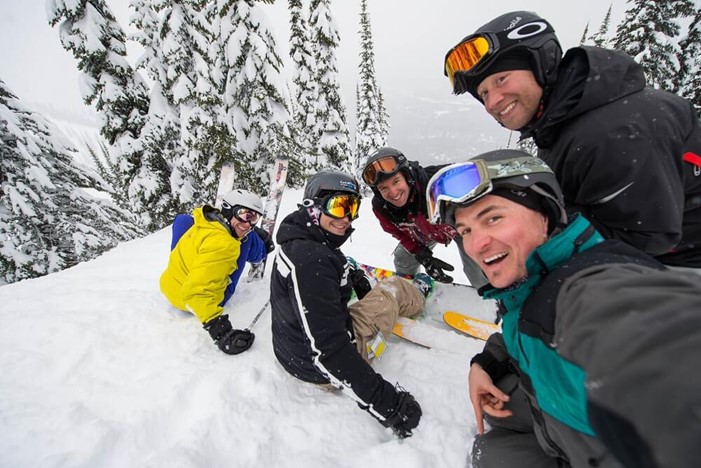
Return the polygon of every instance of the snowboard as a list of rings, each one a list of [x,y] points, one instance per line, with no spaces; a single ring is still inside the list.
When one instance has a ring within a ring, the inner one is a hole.
[[[431,348],[430,341],[421,332],[421,324],[415,320],[404,317],[399,317],[395,323],[392,332],[392,334],[405,340],[421,347],[429,349]]]
[[[280,204],[285,186],[289,161],[287,157],[283,156],[279,156],[275,161],[272,168],[270,176],[270,186],[260,227],[268,233],[272,237],[276,222]],[[261,279],[264,274],[267,258],[256,265],[251,265],[248,274],[247,281],[249,282]]]
[[[500,326],[491,322],[465,315],[452,311],[448,311],[443,314],[444,322],[451,327],[469,336],[485,341],[494,333],[500,332],[501,328]]]

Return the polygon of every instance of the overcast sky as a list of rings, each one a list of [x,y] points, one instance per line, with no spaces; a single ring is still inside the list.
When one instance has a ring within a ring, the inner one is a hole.
[[[591,21],[590,32],[597,30],[611,2],[607,0],[567,2],[556,0],[505,0],[486,2],[462,0],[432,0],[428,2],[401,0],[369,0],[369,10],[375,44],[376,69],[381,90],[387,95],[413,96],[417,93],[433,92],[448,95],[451,91],[447,80],[442,73],[442,61],[447,50],[458,41],[481,25],[502,13],[519,9],[535,11],[552,23],[565,48],[577,45],[587,21]],[[45,0],[0,0],[0,76],[15,93],[29,104],[51,104],[61,107],[82,108],[75,61],[70,54],[61,47],[57,29],[47,25]],[[341,35],[341,44],[338,54],[344,98],[350,114],[354,114],[352,99],[357,81],[359,2],[355,0],[333,0],[332,10]],[[287,61],[287,43],[289,39],[287,1],[279,0],[272,6],[265,6],[279,44],[279,52]],[[128,18],[131,12],[128,0],[106,0],[123,26],[129,32]],[[613,25],[617,24],[626,9],[623,0],[617,0],[613,6]],[[130,45],[130,51],[137,51],[136,46]]]

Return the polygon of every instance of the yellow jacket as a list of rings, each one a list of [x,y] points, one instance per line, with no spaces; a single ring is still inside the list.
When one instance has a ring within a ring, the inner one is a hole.
[[[160,290],[173,306],[181,310],[193,313],[204,324],[223,313],[223,309],[221,305],[230,276],[237,267],[237,262],[240,252],[240,241],[231,235],[231,231],[217,211],[207,205],[193,210],[194,224],[180,239],[170,254],[168,265],[160,278]]]

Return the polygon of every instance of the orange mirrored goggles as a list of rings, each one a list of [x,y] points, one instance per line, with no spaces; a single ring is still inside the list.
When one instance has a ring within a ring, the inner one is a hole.
[[[332,194],[324,199],[322,206],[322,212],[331,217],[337,219],[342,219],[349,216],[352,221],[357,218],[360,205],[360,199],[356,195],[348,194]]]
[[[447,54],[445,60],[445,73],[448,77],[453,87],[455,84],[455,74],[459,72],[469,72],[484,59],[491,54],[492,48],[490,41],[484,36],[480,35],[466,39],[451,49]]]
[[[368,164],[363,171],[362,176],[365,183],[372,186],[376,185],[379,176],[384,175],[388,176],[396,173],[399,169],[399,163],[394,155],[389,155],[378,159]]]

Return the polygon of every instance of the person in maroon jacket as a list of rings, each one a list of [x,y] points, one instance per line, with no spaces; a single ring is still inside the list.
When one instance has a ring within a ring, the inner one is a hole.
[[[432,248],[439,243],[447,246],[455,238],[465,274],[472,285],[478,288],[483,286],[487,283],[484,275],[474,262],[465,254],[458,236],[454,228],[446,224],[432,224],[427,221],[426,186],[431,176],[444,166],[428,166],[424,168],[414,161],[408,161],[402,152],[392,147],[383,147],[371,154],[366,161],[362,173],[363,181],[372,189],[374,196],[372,200],[373,212],[378,219],[383,230],[396,238],[399,242],[393,253],[395,271],[400,274],[414,276],[422,265],[427,274],[437,281],[450,284],[454,279],[446,272],[455,270],[453,266],[444,261],[433,256]]]

